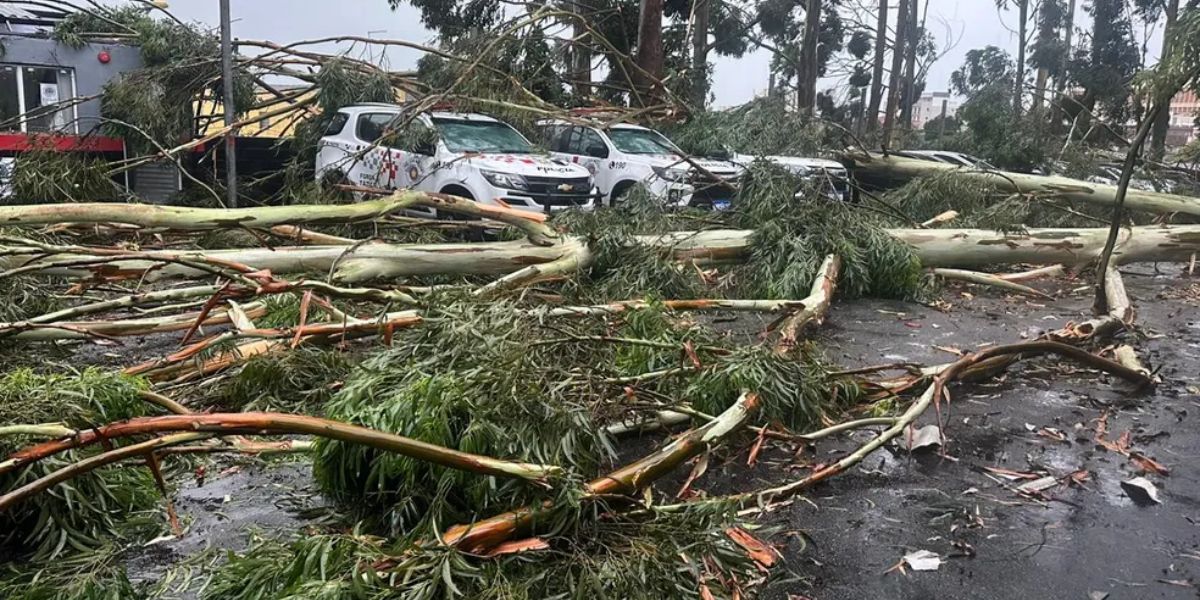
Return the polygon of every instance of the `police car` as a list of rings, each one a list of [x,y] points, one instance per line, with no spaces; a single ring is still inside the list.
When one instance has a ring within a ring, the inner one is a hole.
[[[390,104],[360,104],[339,109],[332,119],[319,143],[316,161],[316,179],[323,184],[344,184],[386,189],[407,188],[455,195],[486,204],[507,205],[521,210],[548,212],[569,208],[589,209],[594,206],[597,195],[592,174],[585,168],[540,152],[522,135],[508,124],[482,114],[450,112],[426,112],[408,120],[402,106]]]
[[[849,201],[853,198],[847,170],[841,163],[827,159],[786,156],[765,156],[759,157],[742,154],[733,154],[729,161],[747,168],[755,159],[762,159],[779,166],[811,184],[821,191],[825,197],[836,200]]]
[[[551,154],[565,161],[584,166],[594,177],[599,192],[608,204],[619,201],[628,190],[638,183],[645,185],[651,195],[673,206],[695,206],[720,210],[728,208],[737,188],[737,182],[744,169],[727,161],[688,157],[662,134],[652,129],[630,124],[617,124],[604,127],[550,120],[537,123]]]

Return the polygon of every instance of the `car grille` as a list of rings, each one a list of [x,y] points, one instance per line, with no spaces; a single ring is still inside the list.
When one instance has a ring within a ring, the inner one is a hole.
[[[527,175],[526,180],[528,189],[527,193],[517,192],[523,195],[527,195],[543,206],[578,206],[587,204],[591,196],[591,186],[587,177],[573,178],[531,177]],[[573,186],[570,191],[563,191],[558,187],[565,184]]]

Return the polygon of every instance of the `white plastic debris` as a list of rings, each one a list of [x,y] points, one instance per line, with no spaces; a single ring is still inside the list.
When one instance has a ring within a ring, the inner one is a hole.
[[[941,564],[941,557],[936,553],[926,550],[919,550],[903,556],[904,562],[914,571],[934,571],[938,570]]]
[[[1051,476],[1046,476],[1035,480],[1029,481],[1016,487],[1020,491],[1030,493],[1040,492],[1055,486],[1058,482],[1058,478]]]
[[[1141,505],[1156,504],[1160,504],[1157,488],[1153,483],[1144,477],[1136,477],[1129,480],[1123,481],[1120,484],[1125,493],[1137,504]]]
[[[940,446],[942,438],[941,429],[936,425],[931,424],[920,428],[915,428],[909,424],[904,433],[904,442],[906,447],[910,452],[926,448],[930,448]]]

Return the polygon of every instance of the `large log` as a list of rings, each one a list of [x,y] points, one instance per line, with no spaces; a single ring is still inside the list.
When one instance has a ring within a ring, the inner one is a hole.
[[[889,233],[912,247],[924,267],[977,267],[989,265],[1022,263],[1075,265],[1094,262],[1102,249],[1108,232],[1107,228],[1044,228],[1028,230],[1020,234],[1008,234],[982,229],[890,229]],[[1161,261],[1187,261],[1200,250],[1200,225],[1163,225],[1134,227],[1123,229],[1114,253],[1114,261],[1120,264]],[[663,236],[642,236],[639,241],[657,246],[670,247],[678,258],[739,262],[748,256],[753,232],[749,230],[711,230],[696,232],[678,232]]]
[[[336,281],[353,282],[435,274],[480,275],[504,275],[532,265],[545,264],[582,253],[587,249],[579,239],[567,238],[552,246],[537,245],[528,241],[411,245],[373,243],[356,246],[309,246],[191,251],[148,251],[141,255],[169,258],[191,258],[202,256],[271,271],[276,274],[311,272],[324,274],[332,270]],[[89,265],[73,264],[93,257],[81,254],[59,254],[46,258],[25,248],[0,246],[0,267],[10,269],[40,262],[48,266],[38,273],[51,276],[125,278],[154,280],[206,276],[210,273],[185,264],[163,264],[143,259],[114,259]]]
[[[584,240],[564,235],[560,242],[547,248],[527,241],[412,245],[374,243],[355,246],[314,246],[193,251],[189,252],[144,252],[141,256],[188,257],[204,256],[282,274],[306,272],[326,273],[332,270],[335,281],[354,282],[435,274],[452,275],[505,275],[528,267],[587,255]],[[923,266],[968,268],[1013,263],[1078,265],[1096,261],[1108,231],[1102,228],[1059,229],[1032,229],[1018,235],[980,229],[893,229],[888,232],[912,247]],[[168,278],[207,276],[207,272],[185,264],[162,264],[140,258],[81,265],[69,262],[97,258],[79,254],[60,254],[45,258],[39,249],[0,245],[0,268],[11,269],[39,261],[48,266],[38,273],[65,277]],[[1186,261],[1200,251],[1200,225],[1137,226],[1122,230],[1114,255],[1115,263]],[[677,259],[704,262],[738,262],[750,256],[753,230],[710,230],[677,232],[665,235],[639,236],[637,241],[669,250]]]
[[[944,163],[873,153],[854,152],[842,154],[841,159],[859,182],[872,187],[894,187],[919,176],[943,173],[955,173],[961,177],[993,185],[998,189],[1010,193],[1035,194],[1107,206],[1113,205],[1117,190],[1116,186],[1089,182],[1065,177],[1036,175],[1011,172],[970,169]],[[1127,191],[1125,206],[1131,210],[1164,214],[1177,213],[1200,217],[1200,198],[1133,189]]]
[[[369,221],[401,213],[415,207],[424,207],[475,218],[496,220],[521,228],[537,245],[550,245],[559,235],[544,224],[546,215],[502,206],[485,205],[450,195],[412,190],[401,190],[383,198],[350,204],[265,206],[233,209],[111,203],[44,204],[0,206],[0,225],[22,227],[67,223],[94,224],[118,223],[151,229],[169,229],[190,231],[220,229],[269,229],[284,225],[340,224]],[[283,228],[281,232],[296,232],[294,228]]]

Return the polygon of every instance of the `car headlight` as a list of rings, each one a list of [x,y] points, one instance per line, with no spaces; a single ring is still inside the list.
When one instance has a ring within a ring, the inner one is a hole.
[[[526,179],[520,175],[506,173],[494,171],[482,170],[481,172],[484,178],[491,184],[496,187],[515,190],[528,190],[528,185]]]
[[[688,171],[681,169],[675,169],[664,167],[652,167],[653,172],[660,178],[666,181],[675,182],[681,182],[686,180],[688,176]]]

